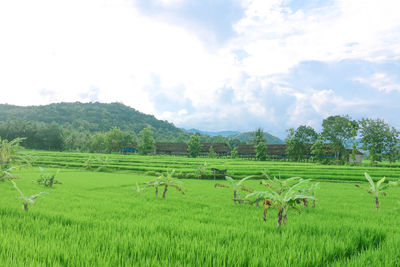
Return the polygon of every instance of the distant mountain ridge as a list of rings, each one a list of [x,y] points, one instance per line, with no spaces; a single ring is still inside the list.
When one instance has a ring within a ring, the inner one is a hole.
[[[254,134],[254,132],[243,132],[245,133],[241,133],[233,135],[227,136],[228,139],[237,139],[248,143],[253,138]],[[270,134],[269,133],[264,131],[264,137],[267,141],[266,144],[284,144],[285,142],[279,138]]]
[[[202,142],[219,142],[223,140],[229,142],[234,139],[238,139],[244,142],[249,142],[252,138],[254,132],[241,133],[237,131],[204,131],[196,129],[187,130],[178,128],[170,122],[156,119],[153,115],[144,114],[132,108],[121,103],[100,103],[63,102],[46,105],[34,106],[20,106],[4,104],[0,104],[0,124],[9,122],[18,121],[44,123],[49,125],[54,124],[61,127],[74,129],[77,131],[86,131],[92,134],[98,132],[108,132],[112,127],[117,127],[124,131],[132,131],[137,134],[143,129],[149,125],[152,127],[157,141],[172,142],[186,142],[189,138],[190,134],[197,133],[203,136]],[[285,143],[277,137],[265,132],[264,136],[267,140],[267,144],[280,144]],[[225,139],[220,139],[216,136],[221,136]]]
[[[240,132],[238,131],[204,131],[196,129],[192,129],[186,130],[184,129],[186,132],[194,134],[197,133],[210,136],[212,137],[219,136],[227,137],[233,135],[240,134]]]

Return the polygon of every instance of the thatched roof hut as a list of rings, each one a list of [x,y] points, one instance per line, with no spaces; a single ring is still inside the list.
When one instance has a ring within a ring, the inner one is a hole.
[[[208,155],[210,148],[213,147],[214,151],[217,155],[218,156],[225,156],[230,155],[231,150],[227,144],[225,143],[201,143],[200,155],[203,156],[204,156]]]
[[[188,147],[186,143],[182,142],[177,143],[167,142],[157,142],[155,146],[156,146],[156,154],[175,155],[187,155],[188,153]]]

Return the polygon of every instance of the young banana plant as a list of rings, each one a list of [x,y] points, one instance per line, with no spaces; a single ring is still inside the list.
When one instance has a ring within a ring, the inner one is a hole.
[[[43,168],[39,167],[41,173],[39,178],[37,181],[37,183],[43,185],[47,187],[53,187],[54,184],[63,184],[57,180],[55,180],[55,176],[59,173],[59,170],[57,170],[57,172],[53,174],[51,174],[47,172],[45,172]]]
[[[218,183],[214,185],[215,188],[219,187],[228,188],[232,190],[233,190],[233,200],[235,204],[238,200],[239,203],[243,202],[237,197],[238,191],[254,192],[253,191],[253,190],[249,188],[244,186],[242,183],[247,180],[253,177],[254,176],[248,176],[238,181],[237,181],[232,178],[228,176],[225,176],[226,181],[227,179],[228,184],[220,184]]]
[[[287,213],[289,208],[292,208],[298,211],[300,211],[296,206],[297,200],[302,199],[315,199],[315,197],[309,194],[311,191],[307,189],[311,187],[311,180],[305,180],[297,177],[293,177],[295,178],[290,178],[285,181],[281,181],[280,179],[271,180],[273,181],[266,187],[265,191],[259,192],[254,192],[247,195],[246,198],[255,197],[264,199],[264,220],[266,220],[266,214],[269,207],[271,206],[275,207],[278,211],[277,220],[277,226],[280,227],[282,223],[286,224],[287,220]]]
[[[35,204],[35,199],[40,196],[47,194],[49,193],[45,192],[41,192],[37,194],[29,196],[30,197],[25,196],[21,190],[19,189],[14,181],[11,181],[15,189],[20,193],[20,197],[17,197],[24,201],[23,206],[24,209],[27,213],[28,209],[28,205],[31,204]]]
[[[144,183],[145,187],[154,187],[155,189],[155,196],[158,197],[158,191],[159,187],[164,187],[164,189],[162,197],[165,198],[166,196],[167,191],[169,187],[173,187],[174,188],[183,194],[184,194],[182,183],[180,180],[173,178],[174,172],[176,171],[172,170],[174,171],[167,171],[167,173],[166,174],[162,174],[154,180],[147,182]],[[138,184],[137,186],[137,191],[143,191],[143,189],[139,189]]]
[[[368,173],[365,172],[364,174],[366,179],[369,183],[369,190],[367,190],[368,193],[374,195],[375,199],[375,204],[376,210],[379,210],[380,206],[379,201],[379,196],[382,195],[386,196],[386,192],[385,192],[391,185],[395,185],[395,183],[394,182],[390,183],[384,183],[386,179],[386,177],[384,177],[375,183],[374,182]],[[359,185],[355,185],[356,187],[361,188]]]

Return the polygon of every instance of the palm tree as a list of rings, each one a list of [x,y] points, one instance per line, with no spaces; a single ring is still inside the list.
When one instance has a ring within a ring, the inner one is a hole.
[[[365,177],[369,183],[369,190],[367,190],[368,193],[374,195],[375,199],[375,204],[376,210],[379,210],[380,207],[379,202],[379,197],[381,194],[385,196],[386,194],[386,192],[385,192],[390,186],[395,185],[396,185],[396,182],[384,183],[386,179],[386,177],[384,177],[375,183],[374,182],[368,173],[364,172]],[[356,187],[361,188],[359,185],[355,185]]]
[[[25,211],[28,211],[28,204],[35,204],[35,199],[40,196],[47,194],[49,193],[45,192],[41,192],[37,194],[29,196],[30,197],[25,196],[20,189],[19,189],[14,181],[11,181],[15,189],[20,193],[20,197],[17,197],[24,200],[23,206]]]
[[[274,180],[270,180],[266,185],[266,190],[261,192],[254,192],[247,195],[246,198],[252,197],[263,198],[264,200],[264,220],[266,220],[266,212],[270,206],[274,206],[278,210],[277,221],[277,226],[280,227],[283,221],[286,225],[287,219],[287,214],[289,207],[300,211],[296,206],[297,200],[304,199],[314,199],[316,198],[308,193],[311,192],[307,189],[311,187],[311,180],[304,180],[298,177],[294,177],[286,180],[282,180],[274,178]]]
[[[248,176],[238,181],[238,182],[232,178],[228,176],[225,176],[225,178],[228,182],[228,184],[220,184],[218,183],[214,185],[215,188],[219,187],[228,188],[233,190],[233,201],[236,203],[237,200],[240,204],[242,201],[242,200],[237,198],[237,193],[238,191],[242,191],[253,192],[253,190],[249,188],[242,185],[243,182],[253,177],[254,176]]]

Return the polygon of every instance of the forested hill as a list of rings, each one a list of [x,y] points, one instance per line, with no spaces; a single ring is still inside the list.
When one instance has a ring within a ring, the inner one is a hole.
[[[91,133],[98,132],[105,132],[109,130],[113,127],[118,127],[124,131],[133,131],[137,133],[150,124],[157,135],[162,132],[164,136],[183,133],[183,131],[172,124],[166,121],[157,120],[154,116],[150,115],[144,114],[134,109],[119,103],[113,103],[109,104],[101,103],[84,103],[76,102],[74,103],[61,103],[39,106],[29,106],[25,107],[0,104],[0,121],[20,120],[27,121],[32,121],[48,123],[55,123],[60,126],[66,127],[70,127],[74,129],[83,129]]]

